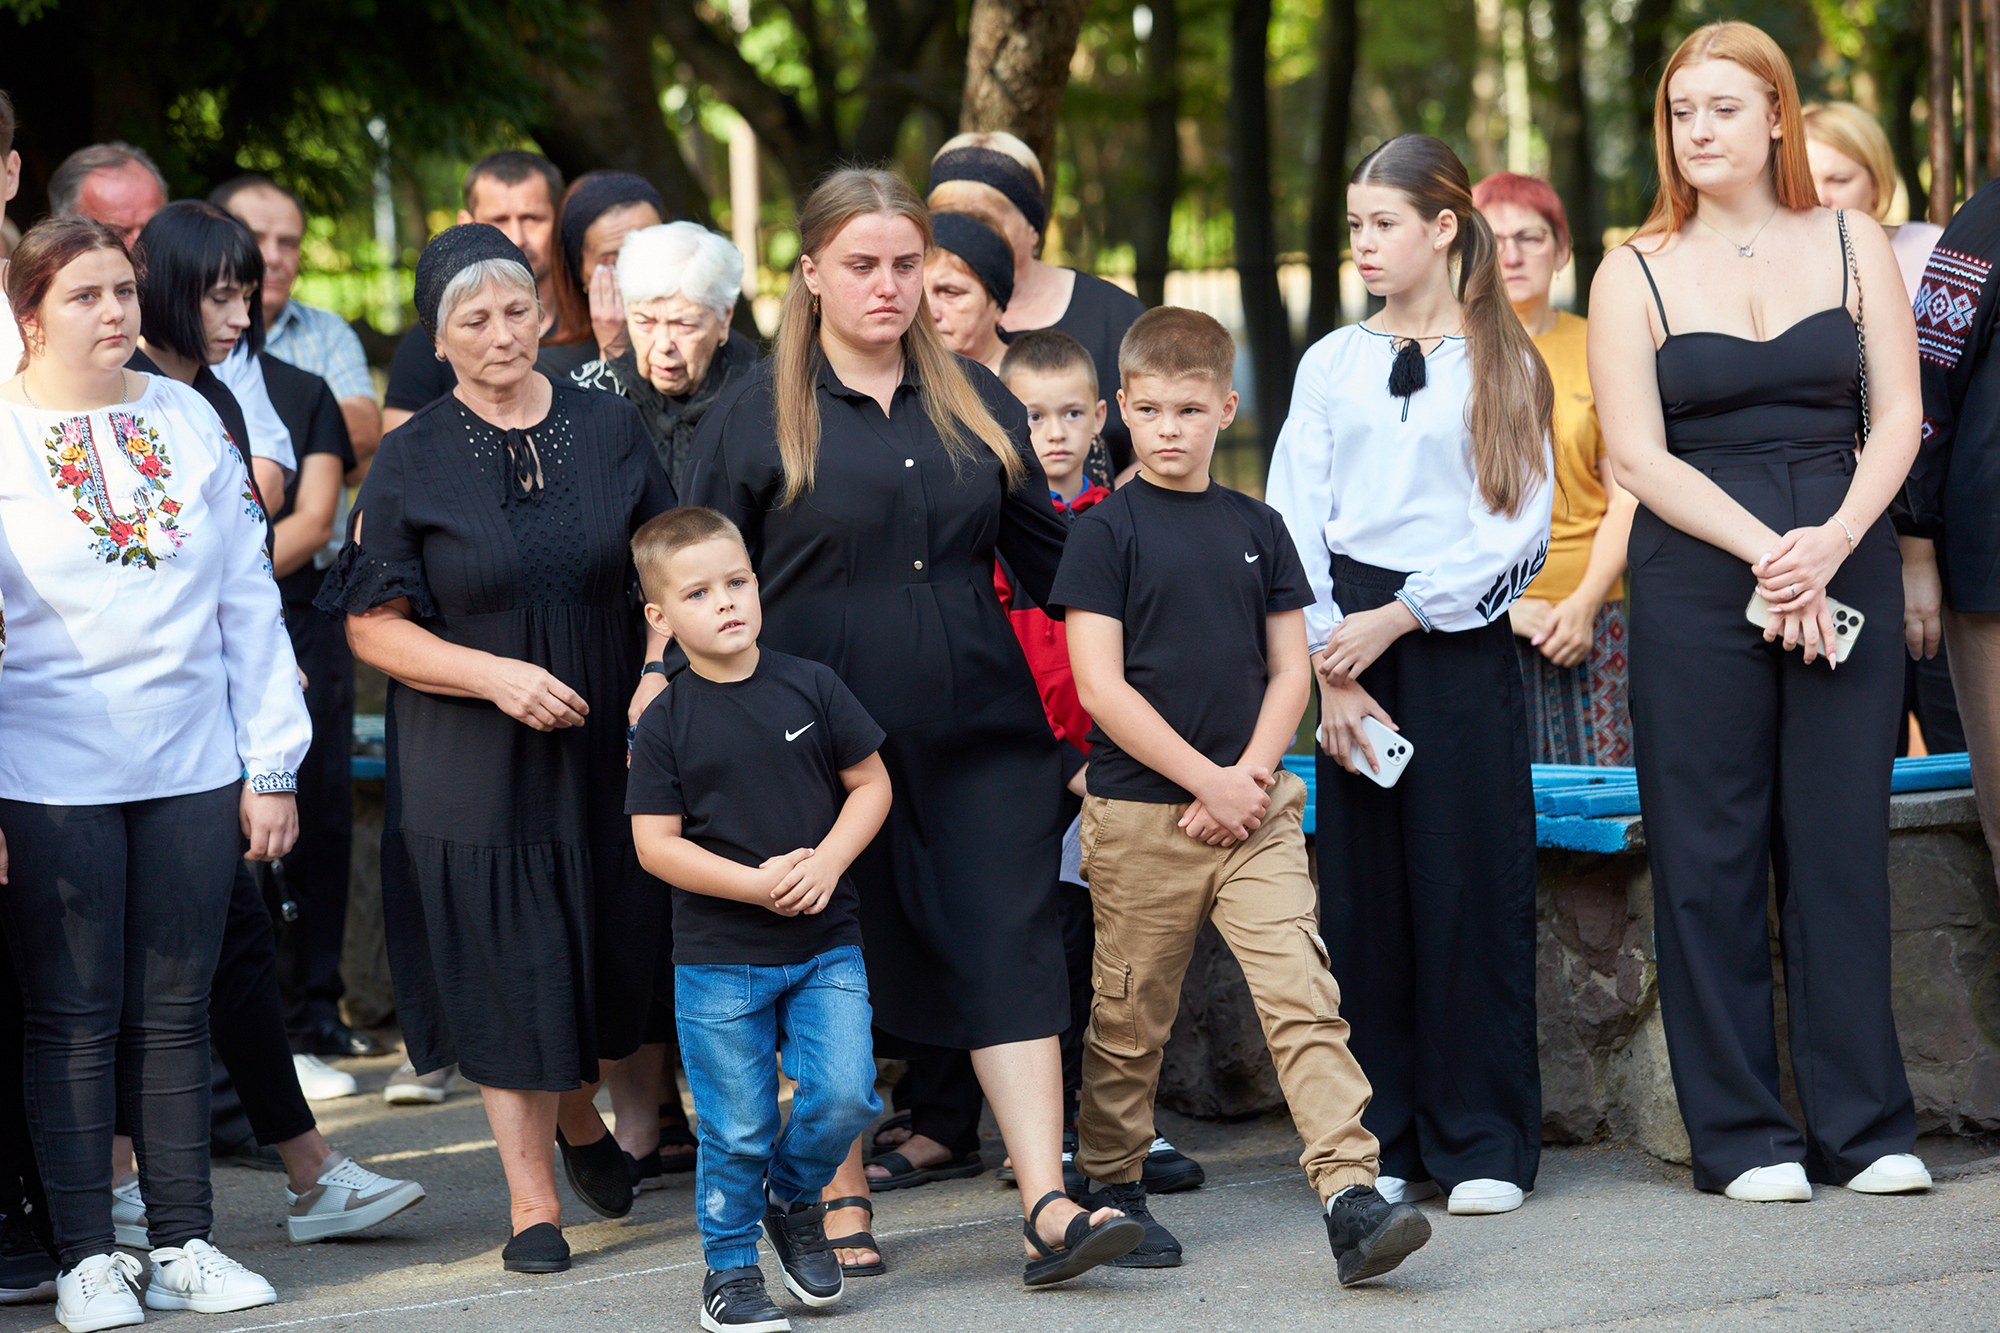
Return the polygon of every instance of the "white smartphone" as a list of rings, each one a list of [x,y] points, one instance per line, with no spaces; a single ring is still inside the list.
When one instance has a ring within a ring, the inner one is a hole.
[[[1371,715],[1362,717],[1361,729],[1373,748],[1380,772],[1371,769],[1363,750],[1358,744],[1351,748],[1350,760],[1362,776],[1384,788],[1394,787],[1413,756],[1414,750],[1412,742]]]
[[[1834,627],[1834,640],[1831,646],[1831,658],[1837,664],[1845,662],[1865,622],[1865,618],[1862,613],[1829,596],[1826,601]],[[1758,593],[1754,593],[1746,609],[1746,619],[1760,630],[1768,628],[1772,617],[1771,607]]]

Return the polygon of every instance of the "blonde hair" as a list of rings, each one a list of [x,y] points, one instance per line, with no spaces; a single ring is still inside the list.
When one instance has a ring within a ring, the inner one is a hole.
[[[1046,187],[1043,169],[1039,159],[1031,147],[1018,137],[1006,131],[985,131],[959,134],[947,140],[933,155],[933,161],[946,153],[965,148],[985,148],[1000,152],[1012,158],[1030,172],[1039,186]]]
[[[1118,370],[1121,388],[1129,388],[1134,378],[1142,376],[1171,379],[1199,376],[1209,381],[1218,392],[1226,396],[1232,388],[1236,344],[1226,329],[1209,314],[1185,308],[1165,306],[1143,312],[1125,333],[1118,350]]]
[[[1460,264],[1455,295],[1461,303],[1473,385],[1465,410],[1472,459],[1482,495],[1491,513],[1516,516],[1536,485],[1548,474],[1547,448],[1552,429],[1554,389],[1549,370],[1507,298],[1495,240],[1487,220],[1474,208],[1468,171],[1450,147],[1430,135],[1406,134],[1392,138],[1360,161],[1349,184],[1395,188],[1425,220],[1451,211],[1460,222],[1449,252]]]
[[[1889,139],[1874,116],[1852,102],[1835,102],[1805,106],[1801,113],[1806,135],[1854,161],[1869,173],[1875,190],[1875,197],[1869,211],[1878,222],[1886,220],[1895,200],[1898,178],[1893,152]]]
[[[819,304],[803,281],[802,266],[807,256],[816,261],[853,219],[879,213],[908,219],[916,228],[927,253],[933,244],[928,209],[904,180],[888,171],[846,167],[833,172],[816,187],[798,213],[800,256],[784,300],[773,355],[774,429],[785,476],[781,505],[789,506],[814,486],[821,431],[816,379],[823,358]],[[917,372],[919,398],[953,461],[968,462],[975,456],[970,434],[1000,461],[1009,488],[1026,477],[1026,468],[1016,444],[973,387],[958,359],[945,347],[920,292],[915,316],[900,338],[903,357]]]
[[[1699,193],[1682,175],[1674,151],[1669,90],[1670,81],[1682,68],[1721,59],[1738,65],[1764,85],[1769,102],[1778,111],[1780,135],[1770,156],[1770,168],[1779,206],[1796,210],[1815,208],[1818,201],[1809,166],[1799,97],[1792,67],[1780,47],[1761,29],[1738,20],[1708,24],[1688,36],[1669,59],[1657,88],[1654,111],[1656,163],[1660,184],[1655,206],[1636,236],[1675,234],[1696,214]]]
[[[649,600],[658,603],[663,600],[668,564],[673,556],[686,549],[713,540],[725,538],[748,550],[739,528],[725,515],[715,509],[698,506],[681,506],[656,515],[635,531],[630,544],[635,568]]]

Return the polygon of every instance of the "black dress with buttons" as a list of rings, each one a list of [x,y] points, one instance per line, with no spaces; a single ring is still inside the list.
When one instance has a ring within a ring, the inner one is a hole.
[[[639,414],[621,398],[556,383],[546,419],[523,433],[496,429],[447,393],[385,437],[358,498],[359,540],[349,539],[316,602],[326,612],[349,615],[407,597],[419,624],[450,643],[540,665],[591,705],[584,726],[540,733],[485,701],[389,685],[382,881],[387,942],[407,1054],[419,1073],[456,1063],[477,1084],[510,1089],[563,1091],[598,1078],[598,1060],[623,1058],[638,1047],[650,1005],[666,891],[639,868],[624,807],[626,707],[637,685],[644,633],[628,545],[637,527],[675,502]]]
[[[1030,475],[1010,490],[998,459],[968,433],[971,454],[954,457],[926,412],[914,370],[907,370],[886,415],[876,399],[848,387],[822,362],[814,386],[822,423],[814,488],[787,507],[773,421],[773,362],[764,362],[710,411],[689,457],[685,501],[720,509],[741,527],[759,576],[767,646],[832,666],[888,735],[881,752],[894,785],[894,805],[882,832],[854,866],[876,1026],[905,1041],[969,1050],[1058,1034],[1068,1021],[1067,984],[1054,892],[1060,860],[1061,761],[1034,682],[993,586],[996,550],[1035,599],[1045,605],[1067,533],[1028,441],[1025,411],[989,371],[960,360],[975,389],[1014,441]]]

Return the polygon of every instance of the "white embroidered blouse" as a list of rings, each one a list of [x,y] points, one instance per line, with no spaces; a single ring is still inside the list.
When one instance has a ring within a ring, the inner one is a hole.
[[[1464,412],[1471,387],[1470,359],[1463,338],[1445,338],[1426,358],[1426,386],[1405,399],[1387,390],[1394,349],[1391,338],[1352,324],[1327,335],[1306,352],[1297,374],[1290,412],[1275,448],[1265,499],[1283,516],[1304,563],[1317,601],[1306,612],[1309,644],[1315,653],[1329,642],[1344,615],[1333,595],[1330,553],[1409,576],[1397,595],[1427,632],[1479,628],[1502,616],[1540,569],[1547,553],[1553,488],[1549,470],[1513,518],[1490,511],[1479,489]]]
[[[6,609],[7,669],[0,695],[0,798],[60,805],[114,804],[212,790],[245,776],[253,791],[292,791],[312,731],[264,544],[264,520],[240,458],[211,407],[191,389],[167,378],[131,373],[144,387],[131,403],[82,413],[37,410],[0,399],[0,594]]]

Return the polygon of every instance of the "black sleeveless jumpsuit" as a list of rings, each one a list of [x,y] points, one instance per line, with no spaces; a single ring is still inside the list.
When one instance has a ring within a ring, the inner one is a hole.
[[[1882,1155],[1912,1151],[1915,1115],[1890,1008],[1888,853],[1889,785],[1903,690],[1902,590],[1899,545],[1886,515],[1868,528],[1830,583],[1829,595],[1863,612],[1867,623],[1837,671],[1765,641],[1744,615],[1756,580],[1738,557],[1678,530],[1641,506],[1631,534],[1631,690],[1638,778],[1653,877],[1659,986],[1674,1079],[1699,1189],[1719,1189],[1750,1168],[1801,1161],[1813,1181],[1843,1184]],[[1668,447],[1778,533],[1827,522],[1844,499],[1856,465],[1859,360],[1844,278],[1841,302],[1762,342],[1714,332],[1671,333],[1656,354]],[[1767,916],[1767,869],[1775,872],[1792,1059],[1805,1135],[1781,1103]]]

